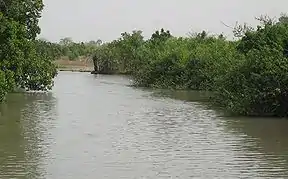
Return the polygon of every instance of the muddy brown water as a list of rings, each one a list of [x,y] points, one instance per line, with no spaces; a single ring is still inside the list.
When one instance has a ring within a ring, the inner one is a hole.
[[[122,76],[115,76],[93,75],[86,73],[59,72],[58,76],[55,80],[55,87],[50,93],[44,93],[10,94],[6,103],[1,105],[0,128],[0,179],[22,178],[27,179],[94,179],[134,179],[143,178],[147,179],[176,178],[182,179],[191,178],[288,178],[288,121],[283,119],[228,117],[224,117],[205,102],[201,102],[201,94],[196,92],[180,92],[139,89],[131,87],[128,79]]]

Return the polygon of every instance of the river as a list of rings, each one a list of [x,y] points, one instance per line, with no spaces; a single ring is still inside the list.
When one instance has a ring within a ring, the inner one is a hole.
[[[155,91],[130,87],[130,81],[122,76],[104,76],[85,73],[60,72],[55,81],[55,86],[51,92],[45,93],[9,94],[7,102],[1,105],[0,128],[0,179],[7,179],[19,178],[24,179],[131,179],[156,179],[169,178],[173,179],[200,178],[288,178],[288,120],[281,119],[259,118],[226,117],[202,100],[200,93],[188,92]]]

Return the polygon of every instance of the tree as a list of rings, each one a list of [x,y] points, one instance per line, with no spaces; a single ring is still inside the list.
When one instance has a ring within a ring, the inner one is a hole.
[[[66,37],[62,39],[61,38],[59,44],[62,45],[67,46],[72,44],[73,42],[72,38],[70,37]]]
[[[10,1],[6,0],[2,0],[0,4],[0,61],[0,84],[0,96],[4,96],[6,92],[11,92],[16,87],[22,87],[28,90],[45,90],[50,89],[53,84],[53,78],[56,74],[56,69],[52,62],[48,59],[46,59],[37,53],[34,42],[40,31],[38,24],[41,12],[44,6],[42,0],[16,0]]]
[[[35,39],[36,37],[40,32],[41,31],[39,26],[38,25],[39,19],[41,16],[41,11],[43,10],[44,6],[43,1],[41,0],[12,0],[14,1],[8,0],[1,0],[0,7],[0,11],[3,15],[5,17],[9,19],[13,19],[13,21],[17,22],[25,28],[26,32],[26,37],[29,39]]]
[[[96,43],[98,46],[102,44],[103,43],[101,39],[98,39],[96,42]]]
[[[150,40],[155,43],[163,42],[165,41],[171,37],[173,36],[171,35],[169,30],[165,31],[162,27],[159,33],[158,29],[155,33],[153,33]]]
[[[257,30],[251,31],[253,30],[246,32],[243,36],[243,38],[238,42],[240,42],[237,48],[239,51],[246,54],[247,53],[251,50],[258,49],[256,50],[261,50],[264,46],[268,46],[270,48],[274,48],[278,50],[283,52],[287,57],[288,55],[288,24],[284,23],[285,19],[284,15],[280,17],[278,22],[277,23],[272,19],[266,16],[259,16],[261,17],[257,18],[261,23],[263,25],[258,25]]]
[[[98,46],[102,44],[102,40],[98,39],[97,41],[92,40],[88,42],[88,45],[97,46]]]
[[[280,18],[278,20],[279,22],[278,23],[284,24],[288,24],[288,18],[287,14],[281,14]]]

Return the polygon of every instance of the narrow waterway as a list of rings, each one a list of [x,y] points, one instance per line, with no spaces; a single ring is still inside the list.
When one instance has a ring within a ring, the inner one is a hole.
[[[24,179],[127,179],[196,178],[288,178],[288,120],[264,118],[257,119],[224,117],[201,100],[201,94],[194,92],[184,92],[154,91],[129,87],[130,81],[123,76],[103,76],[84,73],[60,72],[55,81],[55,88],[50,93],[41,93],[13,94],[9,95],[7,103],[1,105],[0,128],[0,179],[7,179],[19,178]]]

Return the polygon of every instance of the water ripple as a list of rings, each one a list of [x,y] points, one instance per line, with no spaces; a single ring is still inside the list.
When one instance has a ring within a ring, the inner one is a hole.
[[[153,95],[153,91],[133,88],[126,85],[130,82],[121,77],[109,76],[93,76],[87,73],[77,73],[61,72],[56,80],[56,85],[52,92],[47,94],[12,95],[8,103],[1,106],[0,131],[0,178],[46,178],[50,179],[99,178],[121,178],[125,179],[144,178],[158,179],[165,178],[261,178],[288,178],[288,143],[286,139],[287,121],[270,119],[255,120],[248,118],[238,118],[220,117],[218,112],[209,108],[205,103],[184,101],[180,101],[188,96],[187,92],[184,97],[177,95],[181,100],[170,98],[174,94],[164,95]]]

